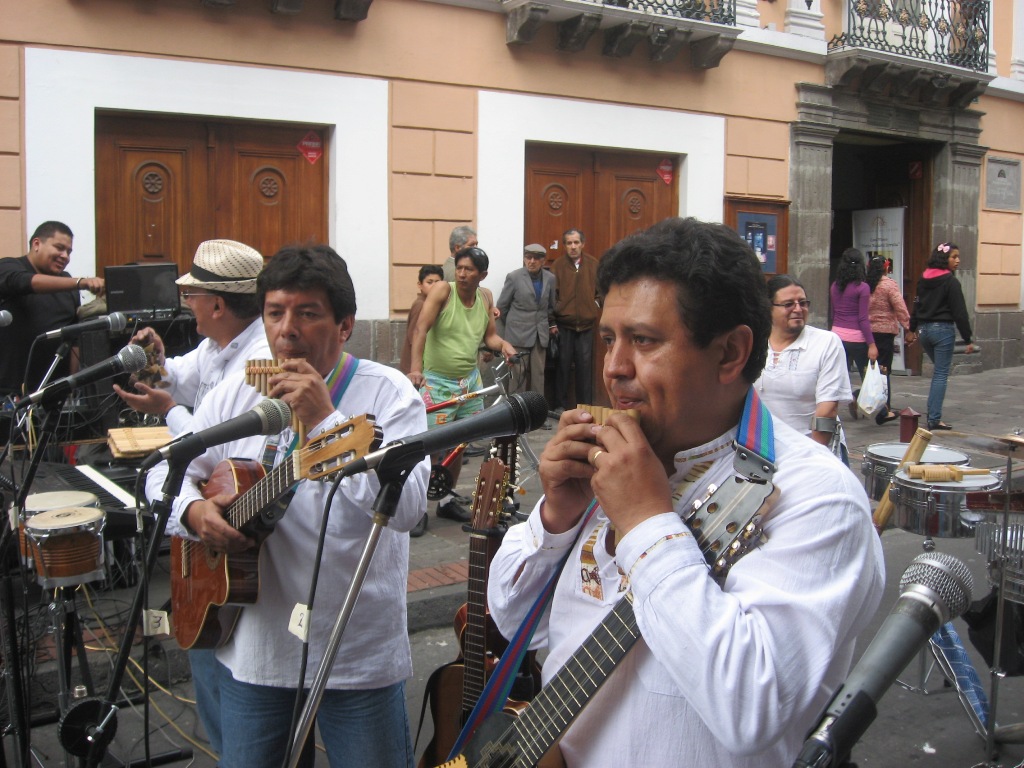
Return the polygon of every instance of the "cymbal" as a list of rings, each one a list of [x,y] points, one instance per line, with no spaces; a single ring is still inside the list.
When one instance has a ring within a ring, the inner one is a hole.
[[[983,433],[973,433],[943,430],[932,432],[933,439],[944,440],[948,438],[956,438],[981,450],[1003,456],[1015,455],[1018,449],[1024,449],[1024,435],[1013,434],[995,435]]]

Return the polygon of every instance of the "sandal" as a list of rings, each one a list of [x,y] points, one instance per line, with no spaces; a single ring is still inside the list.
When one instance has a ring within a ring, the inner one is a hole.
[[[930,431],[941,430],[952,430],[952,425],[947,424],[943,422],[939,422],[934,424],[930,424],[928,428]]]
[[[889,411],[884,415],[879,415],[876,419],[876,424],[880,425],[897,419],[899,415],[893,411]]]

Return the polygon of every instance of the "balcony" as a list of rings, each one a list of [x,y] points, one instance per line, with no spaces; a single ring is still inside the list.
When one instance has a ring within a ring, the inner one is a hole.
[[[994,76],[988,76],[989,42],[989,0],[848,0],[843,31],[829,42],[825,78],[830,85],[856,90],[863,95],[920,103],[927,106],[965,108],[977,98]]]
[[[689,65],[696,69],[709,69],[718,66],[721,60],[731,49],[740,31],[735,25],[735,0],[501,0],[502,10],[507,14],[506,41],[509,45],[531,44],[542,25],[551,24],[557,25],[555,48],[568,52],[581,52],[593,35],[599,32],[603,35],[602,54],[612,57],[628,57],[644,42],[651,61],[670,62],[683,50],[689,51]]]

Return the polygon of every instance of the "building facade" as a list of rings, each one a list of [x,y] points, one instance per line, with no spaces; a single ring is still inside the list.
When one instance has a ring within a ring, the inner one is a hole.
[[[359,301],[357,352],[387,362],[395,361],[420,264],[444,261],[452,227],[472,224],[493,261],[486,285],[498,290],[506,272],[520,266],[523,243],[543,242],[557,259],[562,230],[581,228],[595,257],[624,234],[672,214],[724,221],[748,237],[769,272],[789,271],[806,284],[818,325],[824,321],[831,264],[843,248],[864,237],[864,214],[878,230],[897,221],[901,235],[896,270],[909,300],[932,246],[949,239],[961,245],[961,272],[985,368],[1021,365],[1022,252],[1021,165],[1024,153],[1024,0],[336,0],[36,0],[0,0],[0,253],[19,256],[33,227],[47,219],[62,219],[76,232],[72,275],[102,274],[104,265],[170,259],[186,269],[199,240],[223,236],[252,243],[268,256],[287,241],[326,240],[349,261]]]

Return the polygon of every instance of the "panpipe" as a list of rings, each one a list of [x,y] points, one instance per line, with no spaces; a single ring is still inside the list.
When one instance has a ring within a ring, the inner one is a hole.
[[[615,413],[623,413],[629,416],[635,420],[639,419],[639,411],[635,409],[629,409],[619,410],[602,406],[579,404],[575,407],[584,411],[593,416],[596,425],[603,425],[610,416]]]
[[[269,378],[282,372],[280,365],[276,359],[251,359],[246,362],[245,369],[245,383],[256,388],[263,396],[269,396]],[[298,436],[298,446],[304,446],[306,442],[306,426],[301,423],[293,408],[292,413],[292,429]]]

